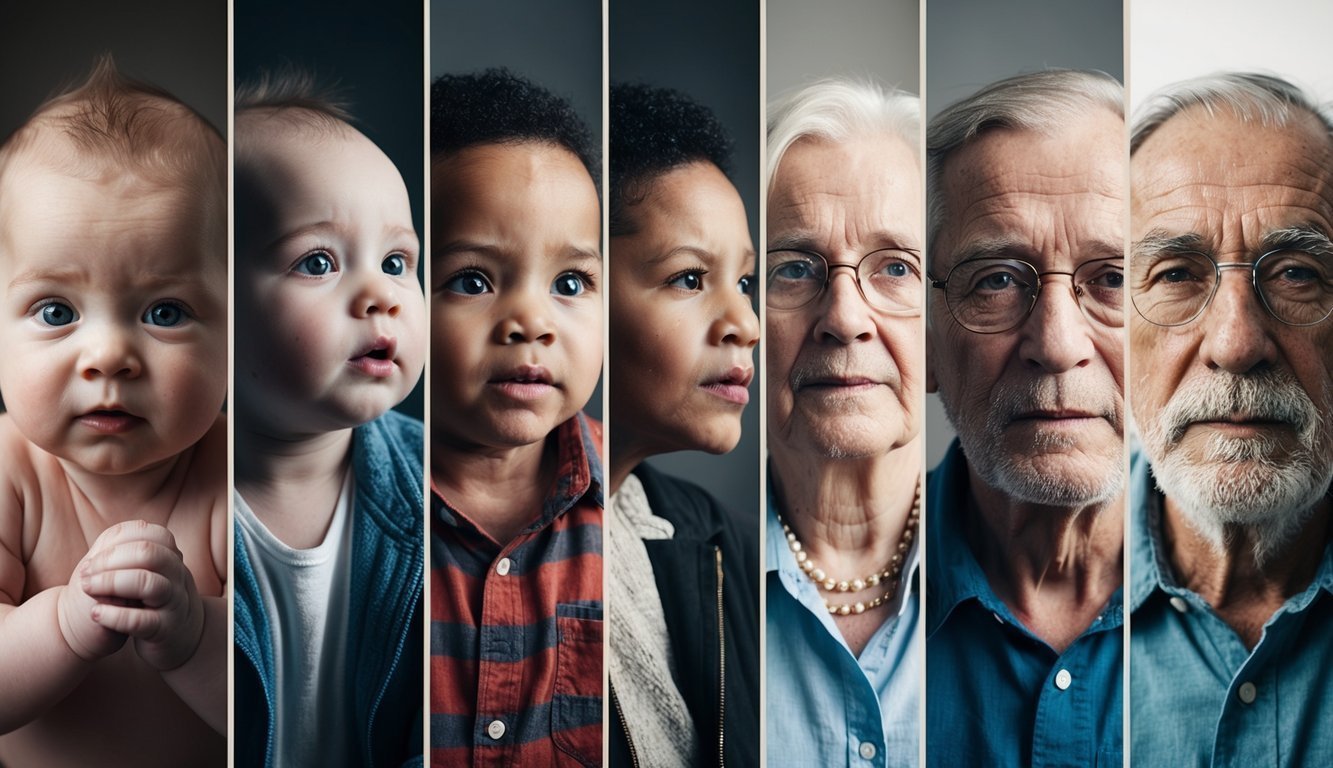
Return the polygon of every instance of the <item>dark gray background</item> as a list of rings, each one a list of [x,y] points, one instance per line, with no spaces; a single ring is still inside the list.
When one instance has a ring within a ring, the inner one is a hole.
[[[768,0],[766,20],[767,48],[767,90],[769,103],[786,91],[820,78],[834,75],[869,76],[884,86],[894,86],[912,93],[920,92],[919,0],[827,0],[817,3],[806,0]]]
[[[602,10],[600,0],[431,0],[430,74],[432,79],[447,73],[460,74],[503,66],[569,101],[591,131],[596,153],[601,157],[603,114]],[[584,411],[596,418],[601,418],[603,394],[601,378]],[[599,178],[599,192],[605,186]]]
[[[1120,0],[1010,0],[1002,4],[980,0],[930,0],[926,4],[927,17],[926,64],[926,109],[931,118],[945,107],[976,92],[985,85],[1013,75],[1058,67],[1102,70],[1123,82],[1123,7]],[[927,395],[927,467],[935,467],[955,435],[937,395]]]
[[[0,142],[9,137],[45,99],[83,81],[98,55],[111,53],[121,74],[159,86],[197,110],[226,136],[227,124],[227,5],[225,0],[185,3],[168,0],[137,0],[133,2],[97,4],[67,0],[52,0],[42,3],[8,3],[0,14]]]
[[[761,241],[758,230],[761,115],[758,0],[726,3],[704,0],[665,2],[658,0],[614,0],[609,5],[610,82],[638,82],[681,90],[713,111],[734,141],[731,178],[745,205],[752,238],[757,248]],[[699,452],[682,452],[654,458],[651,462],[662,470],[703,486],[734,512],[747,515],[759,513],[759,383],[762,377],[757,372],[751,387],[751,401],[742,418],[742,439],[735,450],[719,457]]]
[[[336,86],[351,107],[356,127],[379,146],[394,163],[406,184],[411,204],[413,223],[420,237],[424,232],[422,213],[424,177],[424,9],[420,0],[380,0],[373,5],[357,0],[283,0],[282,4],[252,0],[236,0],[233,13],[235,81],[238,85],[288,64],[314,73],[319,83]],[[396,409],[420,419],[423,411],[423,382]],[[246,340],[237,338],[234,343],[242,345]]]

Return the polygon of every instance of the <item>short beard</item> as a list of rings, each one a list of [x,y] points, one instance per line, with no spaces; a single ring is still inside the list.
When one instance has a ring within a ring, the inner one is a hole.
[[[1221,372],[1184,381],[1159,414],[1141,420],[1143,442],[1159,490],[1179,507],[1186,522],[1219,554],[1223,554],[1236,527],[1244,527],[1254,539],[1253,554],[1256,566],[1263,568],[1296,537],[1333,481],[1333,460],[1329,460],[1325,413],[1317,407],[1291,373],[1281,369],[1269,369],[1257,374],[1243,375]],[[1184,434],[1193,422],[1222,420],[1235,414],[1293,425],[1298,447],[1288,455],[1281,455],[1281,443],[1268,437],[1235,438],[1218,435],[1207,438],[1200,461],[1191,461],[1180,448]],[[1328,390],[1323,395],[1326,411],[1331,398]]]
[[[987,485],[1015,501],[1067,508],[1105,503],[1113,499],[1120,493],[1124,483],[1123,448],[1105,457],[1087,456],[1080,471],[1055,474],[1035,465],[1034,460],[1047,455],[1071,454],[1078,448],[1076,439],[1060,431],[1038,431],[1028,449],[1014,455],[1004,446],[1004,431],[1016,415],[1034,410],[1065,408],[1076,402],[1106,419],[1115,430],[1123,434],[1120,401],[1107,389],[1109,382],[1042,376],[1017,383],[1000,382],[993,391],[990,406],[983,419],[960,411],[948,397],[941,397],[948,418],[956,427],[959,439],[969,463]],[[1100,397],[1102,401],[1087,405],[1088,399]]]

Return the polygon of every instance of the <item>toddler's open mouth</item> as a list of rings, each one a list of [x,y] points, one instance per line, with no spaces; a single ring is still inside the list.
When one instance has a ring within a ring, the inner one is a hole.
[[[381,336],[363,348],[359,353],[348,360],[349,365],[365,374],[377,378],[384,378],[392,375],[396,369],[396,365],[394,361],[396,349],[396,338]]]
[[[748,387],[753,375],[753,368],[741,366],[734,366],[723,374],[711,378],[703,382],[700,386],[705,390],[732,404],[743,406],[749,403]]]
[[[521,400],[532,400],[543,396],[558,388],[549,370],[541,366],[528,364],[517,366],[499,373],[489,380],[489,384],[507,396]]]

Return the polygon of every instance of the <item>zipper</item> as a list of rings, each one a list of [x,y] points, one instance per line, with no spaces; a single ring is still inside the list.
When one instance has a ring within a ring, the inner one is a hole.
[[[613,685],[611,685],[611,698],[627,743],[631,759],[631,763],[634,768],[639,768],[639,762],[635,748],[624,716],[623,709],[620,707],[616,693]]]
[[[718,764],[720,768],[725,765],[724,749],[725,733],[725,682],[726,654],[724,622],[723,583],[724,576],[721,546],[715,546],[715,552],[717,583],[717,610],[718,632],[719,662],[719,698],[718,721]]]

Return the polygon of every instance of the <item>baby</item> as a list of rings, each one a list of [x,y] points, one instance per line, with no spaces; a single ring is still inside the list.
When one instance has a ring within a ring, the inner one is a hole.
[[[432,220],[432,583],[432,632],[431,761],[435,766],[470,765],[476,761],[509,765],[601,764],[602,565],[601,544],[603,493],[599,424],[580,413],[595,388],[602,362],[600,215],[589,132],[567,102],[504,70],[492,70],[478,74],[439,77],[431,96]]]
[[[221,136],[189,108],[165,92],[122,78],[105,58],[82,85],[42,105],[0,149],[0,391],[9,412],[0,416],[0,734],[0,765],[222,765],[226,756],[226,427],[222,412],[227,376],[226,146]]]
[[[350,123],[346,111],[319,96],[308,78],[285,73],[238,92],[235,117],[236,349],[235,757],[237,765],[399,765],[421,754],[421,597],[424,578],[422,429],[420,421],[390,411],[415,387],[424,366],[424,300],[417,274],[419,248],[406,187],[391,159]]]

